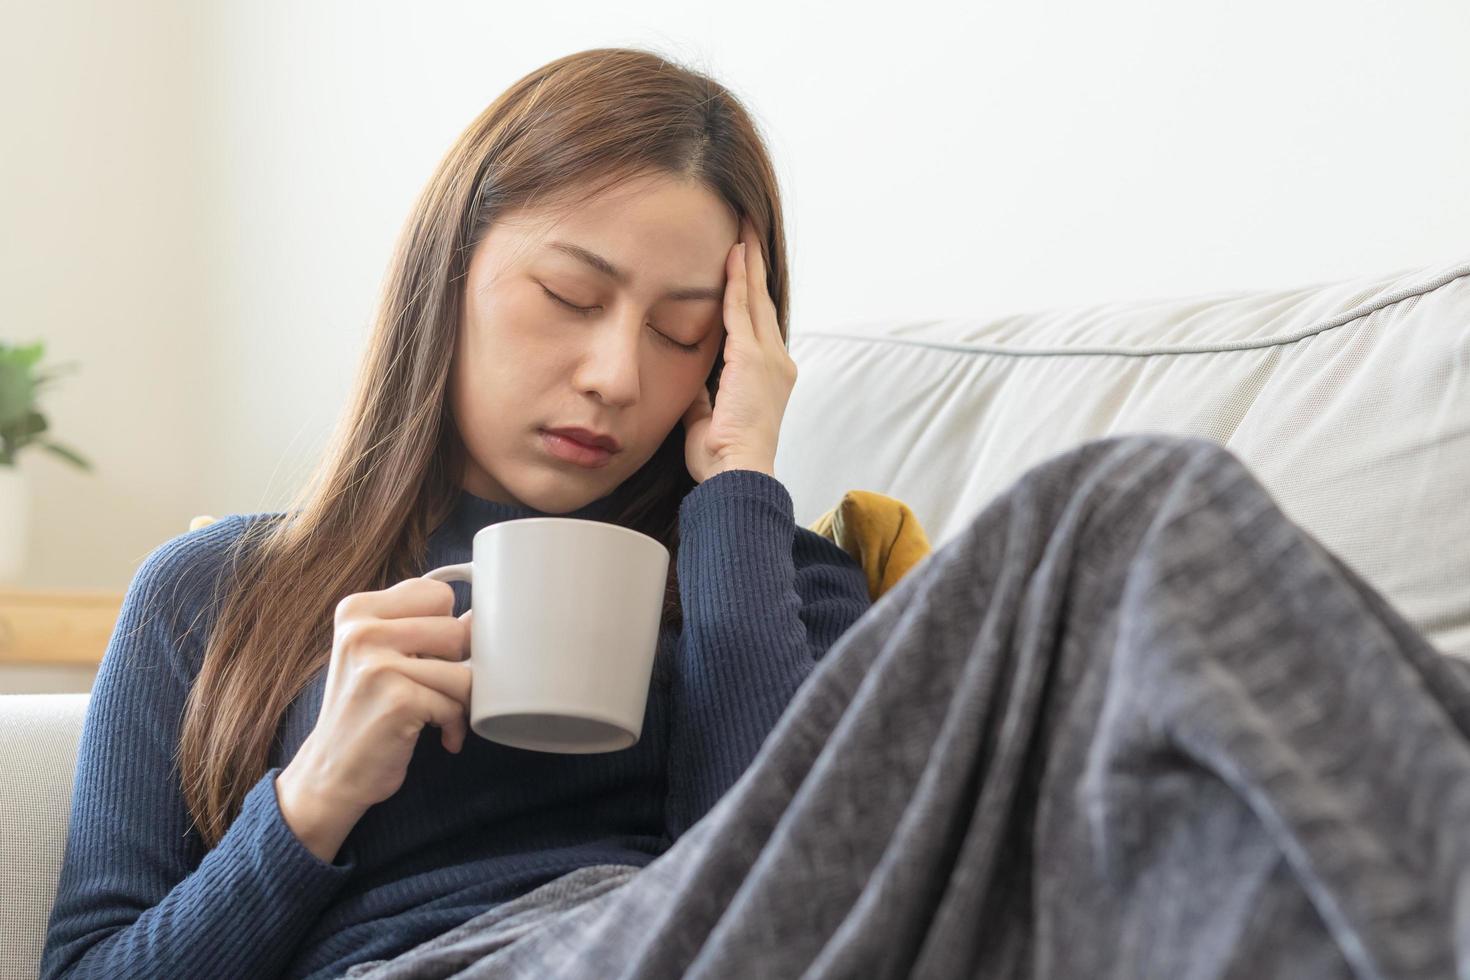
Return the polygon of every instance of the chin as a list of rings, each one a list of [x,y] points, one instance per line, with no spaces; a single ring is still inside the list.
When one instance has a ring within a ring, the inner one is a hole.
[[[606,495],[610,490],[602,489],[600,485],[593,485],[590,480],[577,485],[570,485],[567,477],[560,477],[558,486],[539,488],[539,492],[531,492],[519,498],[527,505],[539,511],[554,515],[572,512]]]

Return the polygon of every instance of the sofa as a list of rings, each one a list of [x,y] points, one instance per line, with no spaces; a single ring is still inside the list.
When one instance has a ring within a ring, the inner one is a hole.
[[[1240,291],[987,317],[857,322],[825,330],[798,326],[790,348],[802,371],[788,405],[775,469],[795,500],[797,521],[807,527],[851,488],[878,491],[908,503],[938,550],[991,498],[1042,459],[1094,438],[1142,430],[1207,437],[1231,449],[1273,493],[1283,510],[1356,569],[1448,656],[1470,657],[1470,373],[1470,261],[1466,260],[1292,289]],[[88,694],[0,696],[0,872],[7,909],[0,923],[0,980],[35,976],[65,841],[74,765]]]

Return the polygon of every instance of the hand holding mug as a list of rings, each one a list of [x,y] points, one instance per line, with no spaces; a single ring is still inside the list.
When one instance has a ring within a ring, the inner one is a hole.
[[[472,676],[466,660],[470,645],[470,616],[452,617],[454,594],[449,584],[413,577],[386,589],[348,595],[336,606],[333,641],[322,706],[313,730],[277,779],[277,793],[289,826],[320,856],[333,853],[367,808],[393,795],[401,786],[424,724],[439,726],[444,748],[458,753],[466,737]]]

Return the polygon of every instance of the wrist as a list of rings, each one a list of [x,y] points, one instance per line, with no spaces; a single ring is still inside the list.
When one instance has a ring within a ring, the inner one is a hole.
[[[766,458],[749,458],[747,459],[730,459],[721,461],[709,476],[735,469],[753,470],[774,477],[774,461]]]
[[[284,822],[301,843],[318,859],[329,864],[335,860],[345,839],[365,811],[334,803],[311,789],[310,784],[301,782],[301,768],[293,770],[289,765],[276,776],[275,785],[278,805]]]

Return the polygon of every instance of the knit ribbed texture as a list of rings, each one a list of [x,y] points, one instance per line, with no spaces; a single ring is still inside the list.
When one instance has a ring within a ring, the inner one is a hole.
[[[754,470],[729,470],[711,477],[684,500],[680,514],[679,581],[686,621],[674,661],[673,738],[670,748],[668,825],[676,837],[705,814],[744,771],[796,691],[823,654],[868,605],[866,580],[856,562],[838,558],[846,553],[829,540],[794,524],[792,499],[780,481]]]
[[[443,750],[438,729],[425,727],[400,791],[364,814],[331,864],[321,861],[302,844],[282,818],[273,783],[315,725],[324,692],[326,665],[282,719],[270,770],[253,786],[221,843],[206,853],[185,811],[174,761],[187,691],[198,670],[228,547],[258,515],[235,515],[167,541],[147,556],[132,580],[94,684],[82,733],[66,849],[41,965],[40,977],[335,977],[353,963],[388,958],[574,869],[598,864],[647,865],[733,786],[816,661],[870,605],[864,576],[856,561],[832,542],[794,523],[791,497],[779,480],[754,470],[733,470],[714,475],[681,502],[678,565],[685,626],[662,632],[640,742],[623,752],[559,756],[499,746],[471,734],[458,756]],[[474,532],[493,522],[547,514],[462,493],[453,514],[431,537],[426,569],[470,560]],[[615,494],[560,516],[599,520],[612,505]],[[469,609],[469,585],[454,582],[456,616]],[[184,635],[197,614],[203,627]]]

